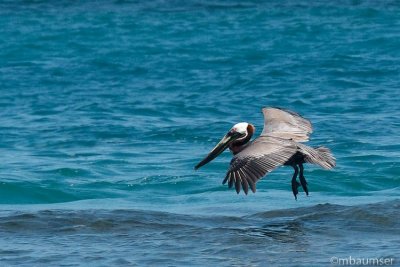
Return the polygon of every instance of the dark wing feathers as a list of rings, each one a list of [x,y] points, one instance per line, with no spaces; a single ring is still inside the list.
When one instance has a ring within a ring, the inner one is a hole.
[[[232,173],[234,174],[233,175],[235,180],[235,189],[237,193],[239,193],[241,188],[241,180],[236,171]]]
[[[228,187],[231,188],[232,188],[234,180],[233,176],[233,172],[231,172],[227,174],[229,176],[228,181]]]
[[[247,180],[251,179],[244,173],[242,169],[240,169],[239,168],[238,173],[241,179],[241,182],[243,190],[245,193],[247,195],[249,187],[249,181]]]
[[[224,184],[228,181],[230,174],[228,171],[222,183],[223,184]]]
[[[292,156],[296,153],[297,147],[295,143],[289,140],[271,137],[264,137],[262,136],[256,139],[240,152],[234,156],[230,163],[230,167],[223,182],[224,185],[227,181],[230,189],[235,184],[236,193],[240,193],[241,187],[247,195],[249,186],[253,193],[257,190],[255,185],[258,180],[277,167],[283,165]]]

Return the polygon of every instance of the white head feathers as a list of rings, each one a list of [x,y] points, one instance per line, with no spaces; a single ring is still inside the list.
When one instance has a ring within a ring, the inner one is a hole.
[[[238,123],[233,126],[232,129],[237,132],[244,134],[248,132],[247,131],[248,123],[246,122],[240,122],[242,123]]]

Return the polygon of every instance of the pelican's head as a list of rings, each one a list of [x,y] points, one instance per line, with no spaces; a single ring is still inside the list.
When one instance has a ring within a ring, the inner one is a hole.
[[[214,159],[223,152],[226,148],[230,147],[235,143],[245,143],[249,141],[254,131],[254,126],[246,122],[242,122],[234,125],[222,139],[201,162],[196,165],[195,168],[196,170]]]
[[[233,132],[231,133],[237,133],[241,135],[247,135],[248,131],[248,129],[249,123],[245,122],[241,122],[236,124],[230,129],[231,130],[227,133]]]

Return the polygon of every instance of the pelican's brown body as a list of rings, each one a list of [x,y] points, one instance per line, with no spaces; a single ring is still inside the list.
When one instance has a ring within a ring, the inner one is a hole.
[[[255,131],[255,127],[251,124],[247,123],[240,123],[236,124],[213,150],[194,168],[197,169],[204,165],[216,157],[228,147],[234,156],[230,163],[230,167],[223,182],[224,185],[227,181],[230,188],[234,185],[238,194],[242,188],[247,195],[249,187],[254,192],[257,190],[255,185],[258,180],[277,167],[283,165],[292,166],[295,171],[291,182],[292,192],[297,200],[298,188],[300,184],[308,196],[307,183],[303,174],[303,163],[309,163],[316,164],[326,169],[332,169],[335,165],[335,159],[329,149],[324,147],[310,147],[300,143],[307,141],[312,131],[312,127],[310,122],[294,112],[277,108],[263,108],[264,120],[264,129],[260,136],[252,141],[250,141]],[[296,181],[298,174],[300,183]]]

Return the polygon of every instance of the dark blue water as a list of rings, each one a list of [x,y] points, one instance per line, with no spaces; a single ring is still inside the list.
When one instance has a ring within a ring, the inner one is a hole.
[[[0,1],[0,262],[2,266],[206,266],[329,265],[331,257],[383,257],[396,259],[400,251],[400,146],[398,140],[400,125],[400,5],[398,1],[285,1],[161,1]],[[332,172],[306,165],[310,197],[301,192],[296,202],[290,188],[291,168],[279,168],[257,183],[257,193],[246,196],[221,185],[231,157],[227,152],[197,172],[192,169],[236,122],[247,121],[256,125],[256,136],[261,132],[263,122],[261,107],[278,106],[294,110],[312,121],[314,128],[310,144],[330,147],[337,159],[337,166]]]

